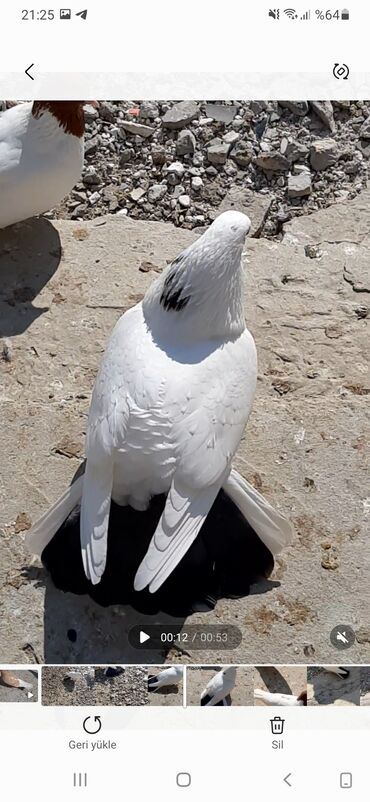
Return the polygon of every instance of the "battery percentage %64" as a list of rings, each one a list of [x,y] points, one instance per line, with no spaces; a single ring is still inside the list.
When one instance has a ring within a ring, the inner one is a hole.
[[[315,13],[317,20],[324,21],[324,20],[328,21],[335,20],[349,20],[349,13],[348,9],[343,9],[342,11],[338,10],[322,10],[316,9]]]

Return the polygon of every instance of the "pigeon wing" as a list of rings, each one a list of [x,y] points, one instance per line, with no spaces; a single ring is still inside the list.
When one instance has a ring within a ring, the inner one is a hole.
[[[90,409],[87,431],[86,452],[87,458],[81,506],[80,530],[82,557],[86,576],[93,584],[97,584],[103,575],[106,563],[108,530],[115,452],[124,443],[126,427],[129,413],[128,406],[128,399],[130,384],[135,371],[135,343],[138,323],[137,306],[123,315],[116,325],[103,358],[94,388]]]
[[[207,369],[201,363],[191,388],[192,398],[191,412],[183,416],[173,428],[178,452],[178,461],[164,510],[146,554],[135,576],[135,590],[141,590],[149,585],[150,592],[156,592],[183,557],[196,537],[229,471],[232,458],[238,446],[252,406],[256,382],[256,355],[253,339],[247,330],[236,340],[227,342],[217,349],[207,363]]]

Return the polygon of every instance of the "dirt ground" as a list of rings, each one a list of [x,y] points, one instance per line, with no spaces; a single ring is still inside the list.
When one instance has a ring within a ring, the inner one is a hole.
[[[360,704],[360,668],[351,666],[348,678],[343,678],[325,671],[323,668],[308,667],[308,705],[333,705],[340,706]]]
[[[253,688],[275,693],[280,693],[298,696],[301,692],[306,690],[307,684],[307,668],[300,666],[279,666],[275,667],[271,666],[267,667],[259,666],[255,666],[253,674]],[[254,699],[254,706],[265,706],[262,700],[258,699]]]
[[[78,705],[89,706],[93,705],[110,706],[148,705],[147,672],[145,668],[137,667],[125,667],[123,672],[116,676],[106,678],[103,668],[90,666],[83,667],[82,676],[75,679],[66,676],[67,671],[81,671],[80,666],[44,667],[42,671],[42,705],[62,705],[67,706]],[[93,669],[94,675],[90,676]]]
[[[214,612],[194,615],[190,623],[202,626],[222,621],[239,626],[244,639],[237,650],[183,653],[181,660],[194,663],[337,662],[338,655],[329,642],[329,631],[341,622],[354,627],[357,643],[346,653],[346,662],[368,662],[370,643],[370,603],[368,530],[370,517],[368,438],[369,426],[369,334],[370,192],[364,192],[355,202],[338,205],[287,224],[283,241],[249,240],[246,247],[244,308],[247,322],[256,340],[259,362],[258,388],[252,415],[235,461],[236,467],[291,519],[295,528],[294,542],[278,559],[273,577],[254,586],[249,598],[219,601]],[[39,563],[33,560],[24,547],[24,531],[67,486],[83,458],[86,419],[93,382],[109,333],[120,314],[140,299],[156,274],[139,270],[145,260],[160,268],[196,238],[194,233],[165,224],[109,217],[83,223],[37,219],[0,232],[0,313],[3,356],[0,362],[0,418],[2,422],[2,459],[0,469],[0,659],[5,662],[88,663],[137,663],[139,653],[128,643],[129,628],[146,620],[128,608],[117,611],[99,607],[88,599],[58,592]],[[139,662],[158,663],[178,657],[177,653],[142,648]],[[320,245],[321,258],[308,258],[305,245]],[[166,616],[153,617],[149,623],[166,622]]]
[[[29,703],[27,702],[33,703],[38,701],[38,670],[33,670],[31,671],[12,669],[11,673],[16,677],[32,685],[32,690],[29,692],[33,694],[29,699],[28,695],[28,691],[25,689],[9,687],[0,682],[0,703]]]
[[[187,667],[187,706],[200,706],[200,697],[202,692],[208,683],[222,667],[222,666],[212,668],[192,667]],[[239,666],[237,670],[236,681],[235,686],[230,694],[231,698],[231,704],[234,706],[249,706],[253,705],[253,669]]]

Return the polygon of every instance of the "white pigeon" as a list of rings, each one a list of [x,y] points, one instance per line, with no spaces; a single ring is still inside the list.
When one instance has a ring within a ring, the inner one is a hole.
[[[30,550],[39,555],[82,497],[80,523],[83,563],[87,578],[94,584],[100,581],[106,566],[108,525],[111,499],[121,505],[129,504],[137,510],[146,510],[152,496],[163,493],[167,495],[165,507],[145,556],[137,571],[134,586],[137,592],[149,586],[150,593],[157,591],[192,545],[221,487],[228,494],[274,556],[291,541],[291,526],[231,465],[251,410],[256,386],[257,365],[254,341],[245,325],[242,300],[242,249],[251,221],[243,214],[231,210],[219,216],[202,236],[173,261],[148,290],[143,300],[124,314],[114,328],[95,383],[88,419],[85,474],[76,481],[27,534]]]
[[[328,665],[330,666],[322,666],[322,667],[326,672],[334,674],[339,677],[342,678],[346,679],[349,677],[350,671],[349,669],[341,666],[334,666]]]
[[[40,214],[54,207],[67,196],[80,178],[83,166],[84,154],[84,120],[83,103],[78,101],[35,101],[18,104],[0,114],[0,229],[15,223]]]
[[[302,691],[298,696],[294,695],[278,693],[273,693],[267,692],[261,689],[254,689],[254,698],[261,700],[264,704],[274,706],[307,706],[307,691]]]
[[[228,704],[227,698],[229,696],[235,685],[236,679],[237,668],[233,666],[227,666],[215,674],[207,684],[201,695],[200,706],[227,706]]]
[[[154,675],[149,673],[148,680],[148,691],[156,691],[160,688],[170,686],[177,685],[183,680],[183,667],[173,665]]]

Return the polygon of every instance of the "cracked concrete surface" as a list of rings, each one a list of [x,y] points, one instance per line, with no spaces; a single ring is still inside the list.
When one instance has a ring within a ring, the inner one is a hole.
[[[240,627],[244,638],[238,650],[194,652],[187,656],[132,649],[126,636],[131,626],[149,621],[128,609],[104,610],[88,599],[60,593],[24,548],[23,532],[65,488],[83,458],[86,416],[96,371],[110,331],[120,314],[140,299],[160,268],[196,238],[195,233],[166,224],[111,217],[85,222],[34,220],[0,232],[0,314],[3,357],[0,362],[0,410],[2,453],[0,475],[0,659],[5,662],[130,663],[180,659],[186,662],[302,663],[338,662],[338,653],[330,646],[329,631],[340,622],[352,625],[358,635],[355,646],[346,653],[346,663],[370,660],[369,526],[370,517],[369,462],[369,417],[370,191],[351,201],[287,223],[283,242],[260,239],[247,241],[245,272],[245,315],[256,341],[259,359],[258,387],[253,411],[236,459],[237,468],[292,520],[296,529],[293,545],[279,557],[272,579],[253,587],[251,595],[243,600],[222,600],[213,613],[193,615],[191,624],[230,623]],[[312,259],[305,256],[305,245],[321,243],[322,258]],[[148,260],[152,266],[147,273],[139,269]]]

